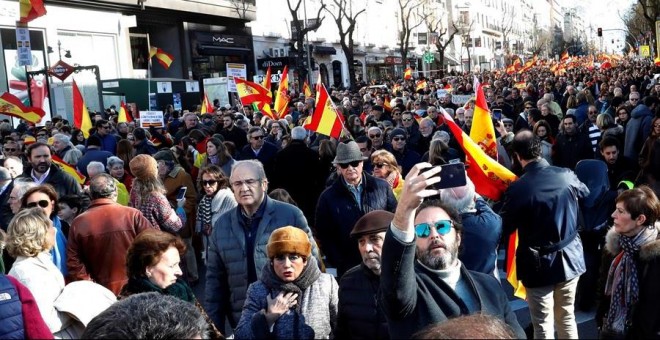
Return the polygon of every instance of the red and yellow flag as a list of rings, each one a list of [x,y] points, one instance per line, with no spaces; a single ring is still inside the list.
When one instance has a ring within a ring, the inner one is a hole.
[[[271,67],[269,66],[263,80],[262,85],[265,88],[269,90],[270,90],[271,86]]]
[[[262,86],[263,85],[257,83],[248,81],[238,77],[234,77],[234,82],[235,80],[238,95],[241,101],[242,105],[247,106],[255,104],[258,110],[273,119],[277,119],[276,113],[273,112],[270,106],[270,99],[268,95],[270,91]]]
[[[45,114],[44,110],[40,108],[34,107],[27,107],[22,103],[20,99],[13,95],[7,92],[0,96],[0,113],[4,114],[21,119],[23,119],[31,123],[38,123],[42,118]]]
[[[391,113],[392,109],[391,104],[391,100],[389,96],[387,94],[383,99],[383,106],[385,111],[389,113]]]
[[[149,57],[150,59],[154,57],[155,56],[158,61],[165,69],[169,69],[170,66],[174,59],[174,57],[170,54],[159,48],[152,46],[150,48],[150,52]]]
[[[213,106],[209,100],[206,92],[205,91],[203,101],[201,107],[201,114],[210,113],[215,113],[215,110]]]
[[[412,79],[412,69],[409,67],[404,70],[404,79],[407,80]]]
[[[82,95],[74,79],[72,87],[73,87],[73,104],[74,122],[74,126],[80,129],[86,139],[89,138],[89,131],[92,127],[91,119]]]
[[[274,108],[276,113],[278,117],[283,117],[287,114],[288,106],[290,99],[288,92],[289,88],[288,83],[288,66],[285,66],[282,75],[276,95],[274,104]]]
[[[565,52],[562,52],[560,59],[560,61],[565,61],[569,59],[570,58],[569,54],[567,50],[563,51]]]
[[[497,160],[497,143],[491,115],[485,97],[483,86],[475,76],[474,80],[476,95],[476,99],[473,117],[473,121],[470,132],[470,138],[481,147],[490,158]]]
[[[22,23],[27,23],[39,17],[46,15],[47,12],[44,5],[43,0],[19,0],[20,6],[20,17],[19,21]]]
[[[655,66],[660,66],[660,57],[656,57],[654,60],[654,62]]]
[[[336,109],[324,85],[321,85],[316,95],[316,107],[312,115],[308,117],[303,125],[304,128],[321,134],[339,139],[343,129],[343,117]]]
[[[307,80],[305,80],[303,84],[303,92],[305,96],[305,97],[309,98],[312,97],[312,92]]]
[[[427,84],[426,80],[420,80],[416,82],[416,91],[423,90],[426,88]]]
[[[396,94],[396,92],[401,90],[401,85],[397,83],[393,85],[392,90],[393,93]]]
[[[120,103],[120,109],[118,115],[118,123],[125,122],[132,122],[133,120],[132,116],[129,114],[124,101],[122,100]]]
[[[51,157],[52,161],[58,165],[62,170],[70,175],[81,185],[85,184],[86,177],[79,172],[74,166],[64,161],[56,155],[54,153]]]

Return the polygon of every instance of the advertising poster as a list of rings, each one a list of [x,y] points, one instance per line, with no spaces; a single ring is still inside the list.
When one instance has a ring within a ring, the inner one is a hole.
[[[223,106],[227,104],[231,104],[228,93],[228,81],[227,77],[221,77],[217,78],[209,78],[203,79],[203,89],[212,103],[216,99],[218,99],[221,106]]]
[[[173,104],[174,110],[176,110],[181,111],[182,109],[181,94],[179,93],[174,93],[173,96]]]
[[[20,65],[18,55],[16,50],[4,49],[4,56],[6,63],[6,71],[9,84],[9,92],[20,99],[26,106],[32,106],[42,108],[46,113],[42,120],[35,125],[40,126],[44,126],[46,121],[51,121],[51,116],[49,94],[46,80],[44,75],[34,76],[31,86],[31,98],[28,98],[27,79],[26,67]],[[40,70],[45,68],[45,64],[43,58],[43,51],[39,50],[32,50],[32,65],[27,69],[36,70]],[[15,127],[20,123],[20,120],[12,117],[12,122]]]

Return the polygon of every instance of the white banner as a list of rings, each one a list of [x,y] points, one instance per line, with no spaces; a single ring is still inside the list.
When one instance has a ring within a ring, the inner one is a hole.
[[[164,120],[162,111],[140,111],[140,127],[147,129],[151,127],[160,128],[164,128]]]
[[[239,77],[245,79],[247,78],[246,64],[228,63],[226,64],[227,72],[227,77],[229,78],[228,87],[228,92],[237,92],[236,85],[234,81],[234,77]]]

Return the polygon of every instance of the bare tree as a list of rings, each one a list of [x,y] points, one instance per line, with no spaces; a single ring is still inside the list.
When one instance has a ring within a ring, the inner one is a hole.
[[[436,19],[432,16],[430,16],[425,19],[428,32],[430,33],[438,34],[434,44],[438,52],[439,56],[437,61],[440,77],[444,77],[444,68],[445,52],[459,32],[456,22],[451,22],[451,27],[442,25],[442,17]],[[446,40],[442,38],[446,35],[447,36]]]
[[[647,37],[646,32],[654,31],[652,24],[651,26],[644,16],[643,11],[643,7],[638,3],[636,3],[631,5],[627,12],[622,16],[619,14],[620,19],[624,22],[627,35],[626,36],[626,41],[633,46],[637,43],[651,45],[647,42],[639,42],[636,37],[640,36]]]
[[[336,13],[327,8],[325,9],[333,18],[338,28],[340,40],[340,44],[345,55],[349,72],[350,88],[351,90],[355,90],[357,81],[355,77],[354,56],[354,45],[353,34],[356,27],[357,17],[361,14],[366,11],[366,7],[354,14],[352,10],[352,4],[350,4],[345,0],[333,0]]]
[[[541,55],[542,51],[548,50],[548,45],[552,42],[553,36],[550,31],[543,30],[535,31],[535,38],[531,47],[531,52],[532,50],[534,55]]]
[[[287,4],[293,20],[293,28],[295,32],[292,31],[291,41],[290,45],[291,51],[295,53],[298,73],[298,90],[301,91],[304,82],[312,65],[305,66],[306,62],[307,62],[304,57],[306,52],[309,48],[305,46],[305,36],[311,31],[317,30],[321,25],[325,17],[320,16],[327,6],[322,1],[317,13],[316,18],[306,23],[302,20],[299,19],[299,10],[304,0],[287,0]],[[292,1],[297,3],[292,7]]]
[[[240,19],[246,19],[246,15],[251,5],[254,5],[254,0],[230,0],[230,2],[235,11]]]
[[[400,12],[400,22],[398,36],[399,48],[403,63],[407,65],[407,58],[409,51],[409,42],[413,30],[423,24],[428,14],[420,14],[418,9],[422,4],[422,0],[398,0]],[[414,19],[417,22],[413,22]]]
[[[641,7],[641,11],[649,26],[650,27],[655,27],[655,23],[656,19],[660,14],[660,0],[638,0],[638,2]],[[654,41],[658,41],[657,31],[653,28],[651,31],[653,35]]]
[[[504,49],[504,53],[508,55],[509,53],[509,37],[514,27],[514,20],[516,12],[515,7],[510,3],[504,2],[504,6],[502,14],[502,18],[501,29],[503,41]]]

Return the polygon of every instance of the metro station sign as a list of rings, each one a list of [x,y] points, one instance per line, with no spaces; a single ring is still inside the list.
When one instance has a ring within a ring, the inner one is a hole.
[[[63,81],[74,72],[74,67],[61,60],[58,61],[58,62],[53,65],[52,66],[52,67],[48,69],[48,73],[52,76],[57,78]]]

